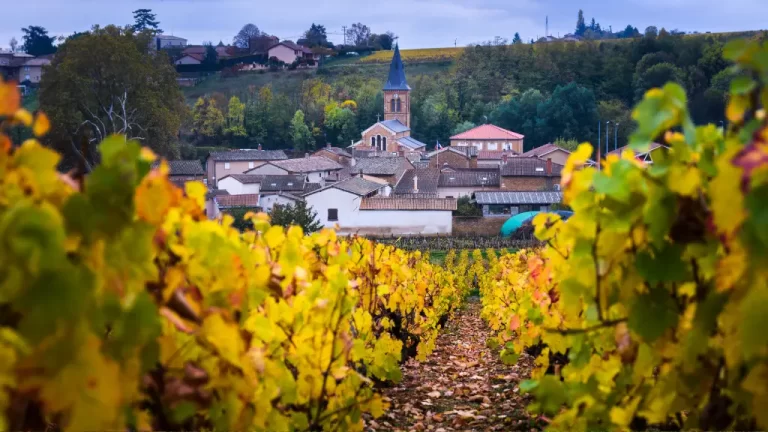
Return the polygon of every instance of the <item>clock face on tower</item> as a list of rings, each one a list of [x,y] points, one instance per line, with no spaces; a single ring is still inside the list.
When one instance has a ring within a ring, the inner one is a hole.
[[[399,96],[396,92],[394,95],[395,100],[396,99],[400,98],[399,97]]]

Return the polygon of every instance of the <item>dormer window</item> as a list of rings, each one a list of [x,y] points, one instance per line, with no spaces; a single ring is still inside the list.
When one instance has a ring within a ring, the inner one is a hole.
[[[544,168],[540,167],[536,167],[535,170],[537,172],[544,172]]]

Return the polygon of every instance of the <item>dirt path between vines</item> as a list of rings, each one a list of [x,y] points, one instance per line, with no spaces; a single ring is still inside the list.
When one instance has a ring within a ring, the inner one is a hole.
[[[411,360],[403,366],[403,380],[398,385],[383,390],[384,396],[390,399],[391,407],[382,418],[367,421],[366,429],[372,431],[431,431],[438,432],[461,431],[485,431],[538,430],[541,426],[524,411],[530,397],[521,395],[518,386],[519,381],[529,377],[532,358],[524,355],[516,366],[507,366],[500,361],[498,352],[486,347],[486,341],[489,331],[480,317],[481,306],[477,297],[469,300],[442,331],[437,341],[436,349],[427,361],[421,363]]]

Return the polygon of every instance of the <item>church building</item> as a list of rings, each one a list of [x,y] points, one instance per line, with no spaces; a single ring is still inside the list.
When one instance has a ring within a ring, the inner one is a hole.
[[[413,152],[425,151],[426,145],[410,136],[411,114],[410,108],[411,104],[410,96],[411,88],[408,86],[398,45],[396,45],[389,71],[388,78],[383,88],[384,98],[384,118],[362,132],[362,139],[349,147],[357,150],[396,153],[403,155]]]

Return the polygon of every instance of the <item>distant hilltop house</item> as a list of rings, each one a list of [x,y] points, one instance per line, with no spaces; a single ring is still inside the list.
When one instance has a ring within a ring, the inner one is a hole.
[[[0,76],[7,81],[15,81],[21,84],[30,83],[28,84],[36,85],[40,83],[43,73],[43,68],[51,64],[52,55],[36,57],[25,53],[6,51],[0,51]]]
[[[187,46],[187,39],[175,36],[169,35],[158,34],[152,38],[151,45],[153,48],[158,50],[174,48],[183,48]]]
[[[297,44],[291,41],[286,40],[275,44],[270,47],[267,52],[268,58],[275,58],[287,64],[291,64],[298,60],[312,60],[316,62],[320,60],[320,54],[315,54],[311,49]]]
[[[246,149],[226,151],[211,152],[206,159],[206,173],[208,184],[213,186],[217,186],[217,181],[227,175],[236,174],[242,174],[251,169],[270,161],[284,160],[288,158],[283,150],[262,150],[260,144],[258,149]]]
[[[201,64],[204,60],[206,55],[207,47],[203,45],[190,45],[185,47],[181,53],[181,57],[174,62],[177,65],[196,65]],[[220,45],[215,47],[216,54],[219,60],[233,57],[236,53],[236,47]]]

